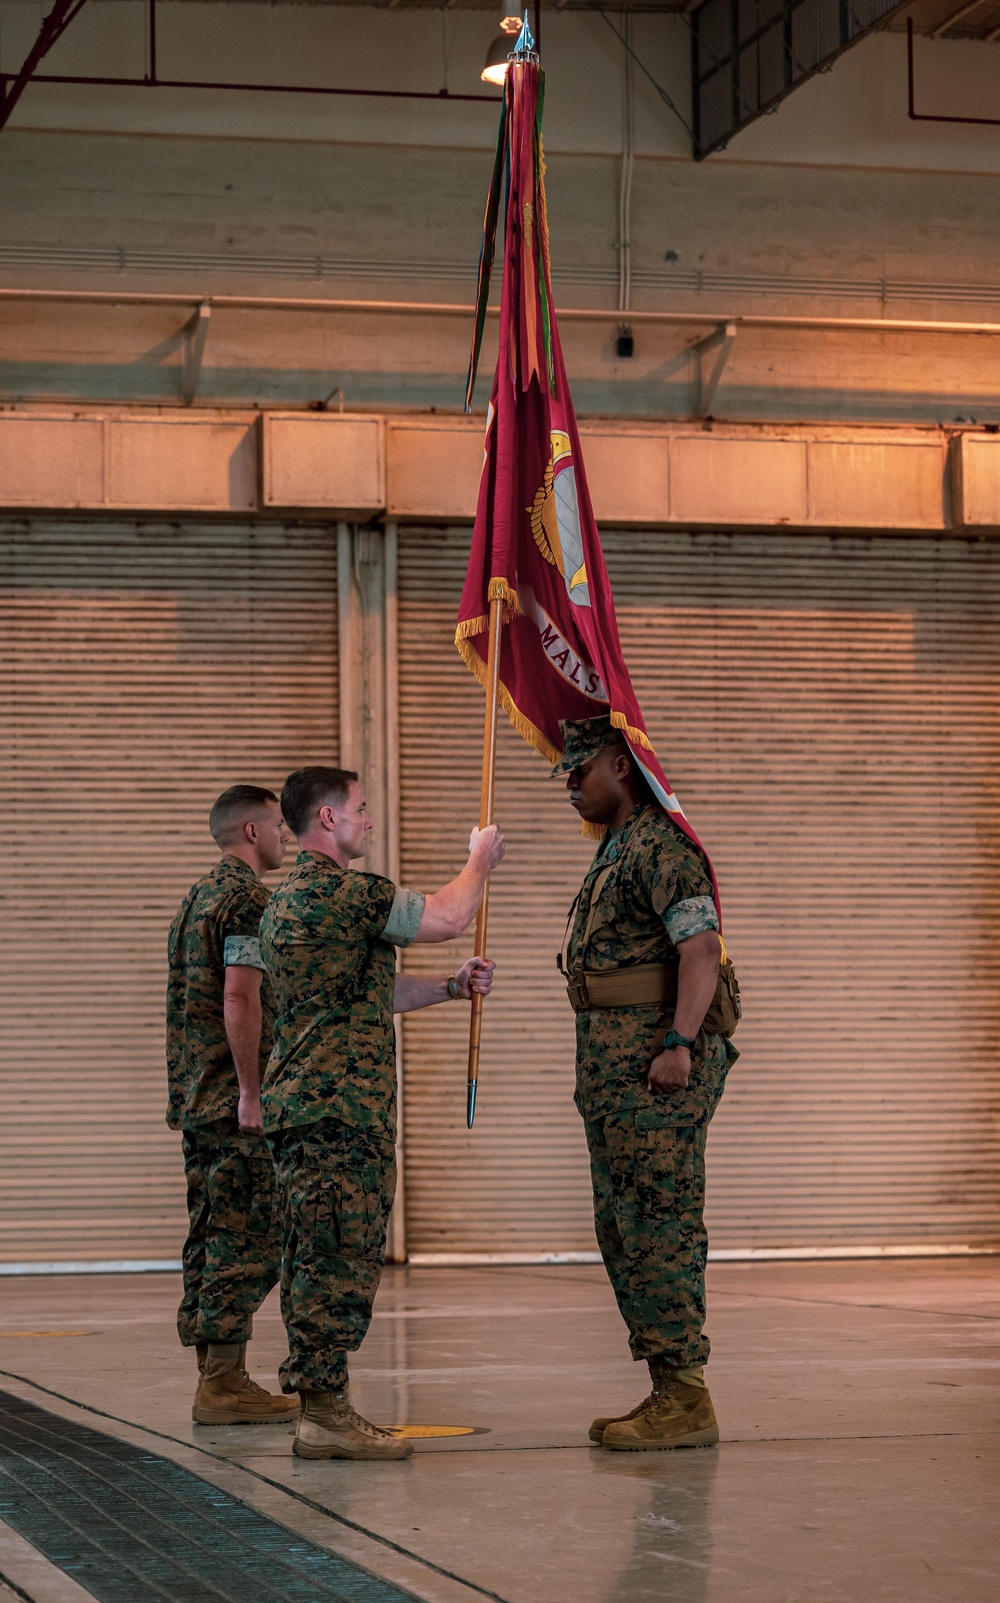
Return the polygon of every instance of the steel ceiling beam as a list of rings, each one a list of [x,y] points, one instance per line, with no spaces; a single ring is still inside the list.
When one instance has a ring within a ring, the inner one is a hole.
[[[943,36],[951,27],[985,3],[985,0],[967,0],[967,2],[949,15],[931,31],[930,36],[933,40]]]
[[[5,125],[24,90],[31,82],[74,86],[194,89],[216,92],[222,91],[373,98],[391,98],[500,104],[503,97],[496,94],[454,93],[445,88],[437,91],[396,90],[293,84],[174,79],[159,77],[157,63],[157,0],[148,0],[148,59],[144,76],[124,76],[39,73],[36,68],[86,4],[86,0],[56,0],[51,11],[42,24],[38,37],[16,77],[0,73],[0,130]]]
[[[695,159],[725,148],[732,137],[759,117],[777,110],[782,100],[816,73],[828,71],[836,59],[847,49],[882,26],[911,0],[704,0],[689,16],[692,46],[692,88]]]
[[[35,42],[25,59],[17,75],[12,78],[5,74],[0,74],[0,129],[6,124],[24,90],[35,75],[35,70],[86,4],[86,0],[55,0],[52,9],[44,19]]]

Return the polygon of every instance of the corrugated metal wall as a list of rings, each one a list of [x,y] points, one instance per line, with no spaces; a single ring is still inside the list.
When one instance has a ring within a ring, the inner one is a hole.
[[[680,796],[715,859],[722,884],[728,940],[744,986],[748,1017],[737,1038],[743,1052],[710,1138],[710,1210],[714,1246],[981,1241],[1000,1238],[997,891],[1000,833],[997,737],[1000,732],[1000,546],[957,538],[611,532],[604,536],[624,645],[653,736]],[[464,1131],[465,1010],[434,1010],[405,1022],[408,1242],[411,1252],[581,1250],[592,1246],[583,1140],[572,1104],[572,1023],[551,963],[588,849],[540,760],[503,728],[497,810],[512,846],[496,885],[491,947],[502,967],[497,999],[488,1005],[476,1131]],[[399,539],[403,880],[432,888],[459,865],[464,828],[476,818],[482,694],[450,646],[469,533],[411,529]],[[439,970],[448,953],[424,948],[407,955],[407,965]]]
[[[6,522],[0,525],[0,633],[5,729],[0,777],[4,798],[0,1124],[0,1260],[176,1258],[185,1233],[179,1139],[164,1127],[163,1003],[166,928],[187,886],[217,858],[207,831],[207,810],[220,789],[241,779],[278,789],[288,769],[304,762],[337,760],[336,530],[223,524]]]

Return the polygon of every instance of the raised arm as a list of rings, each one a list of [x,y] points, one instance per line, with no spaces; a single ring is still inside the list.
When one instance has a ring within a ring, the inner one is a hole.
[[[414,939],[418,943],[439,943],[455,938],[463,933],[477,912],[489,874],[501,861],[505,852],[505,840],[497,825],[491,824],[484,829],[471,831],[469,860],[457,877],[436,892],[426,896],[421,921]]]

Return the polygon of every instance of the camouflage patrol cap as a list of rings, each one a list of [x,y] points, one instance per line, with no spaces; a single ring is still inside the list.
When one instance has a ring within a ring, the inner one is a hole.
[[[552,771],[551,777],[570,772],[582,765],[608,746],[624,744],[624,739],[619,730],[612,725],[610,714],[603,714],[592,718],[576,720],[560,720],[560,728],[563,739],[563,755]]]

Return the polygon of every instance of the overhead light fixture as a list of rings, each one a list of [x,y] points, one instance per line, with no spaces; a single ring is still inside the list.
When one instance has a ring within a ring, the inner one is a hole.
[[[506,78],[510,56],[515,41],[522,28],[522,18],[506,15],[500,22],[500,30],[489,46],[484,67],[481,74],[481,80],[487,83],[502,86]]]

